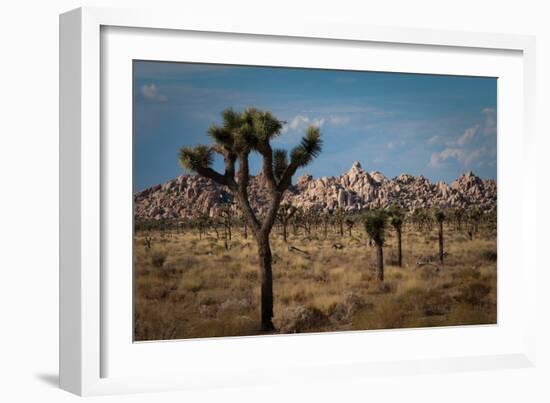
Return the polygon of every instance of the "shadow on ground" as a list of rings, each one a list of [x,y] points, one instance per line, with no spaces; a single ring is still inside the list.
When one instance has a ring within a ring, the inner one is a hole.
[[[35,374],[36,378],[40,380],[46,384],[50,386],[57,387],[59,387],[59,376],[58,374],[46,373],[38,373],[40,374]]]

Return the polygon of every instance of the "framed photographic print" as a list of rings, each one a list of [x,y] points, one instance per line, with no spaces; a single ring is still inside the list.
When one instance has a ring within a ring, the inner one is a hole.
[[[139,11],[80,9],[61,15],[61,153],[60,378],[62,387],[77,394],[99,394],[293,381],[293,377],[330,380],[351,374],[394,373],[531,366],[533,361],[534,248],[525,236],[530,230],[529,195],[516,188],[535,167],[528,157],[532,146],[533,38],[521,36],[376,28],[310,23],[293,26],[237,21],[214,22]]]

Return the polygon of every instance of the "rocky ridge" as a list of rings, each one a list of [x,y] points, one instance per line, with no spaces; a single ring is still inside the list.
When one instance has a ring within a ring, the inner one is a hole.
[[[443,207],[466,207],[474,205],[486,211],[496,209],[497,187],[495,180],[479,178],[470,171],[462,175],[449,185],[443,182],[431,183],[426,177],[402,174],[390,180],[379,172],[366,172],[359,162],[355,162],[349,171],[340,176],[314,178],[310,175],[303,175],[285,192],[284,201],[305,209],[313,209],[333,211],[339,207],[349,211],[356,211],[369,208],[386,207],[394,203],[408,210],[438,206]],[[233,195],[225,188],[208,179],[193,175],[182,175],[161,185],[157,185],[134,194],[134,213],[136,221],[181,219],[194,216],[198,212],[216,215],[221,204],[233,201]],[[253,209],[261,214],[266,212],[268,197],[262,174],[251,178],[249,186]]]

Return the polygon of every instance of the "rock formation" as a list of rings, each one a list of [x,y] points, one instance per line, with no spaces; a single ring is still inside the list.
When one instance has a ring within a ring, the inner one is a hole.
[[[338,207],[351,211],[388,206],[394,203],[409,211],[415,208],[446,207],[461,207],[466,208],[474,205],[486,211],[496,209],[497,187],[495,180],[482,180],[470,171],[462,175],[449,185],[443,182],[432,183],[425,177],[402,174],[390,180],[379,172],[366,173],[359,162],[355,162],[349,171],[340,176],[314,179],[311,175],[301,175],[285,194],[283,203],[291,203],[306,210],[311,209],[334,211]],[[215,215],[221,204],[233,201],[233,196],[228,190],[207,179],[193,175],[182,175],[163,184],[146,189],[134,195],[134,214],[137,221],[147,220],[178,219],[194,216],[198,212]],[[266,212],[267,191],[261,174],[250,179],[249,188],[253,209],[261,214]]]

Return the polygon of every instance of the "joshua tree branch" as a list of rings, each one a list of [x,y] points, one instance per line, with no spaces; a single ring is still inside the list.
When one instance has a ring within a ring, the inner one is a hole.
[[[261,229],[263,234],[269,233],[275,221],[283,193],[275,190],[272,194],[272,198],[270,207],[264,220]]]
[[[263,158],[263,166],[262,170],[265,178],[269,187],[272,191],[276,190],[277,186],[273,169],[273,152],[269,142],[266,141],[258,147],[258,151],[259,151]]]
[[[219,173],[212,169],[208,167],[200,166],[196,166],[195,171],[200,175],[204,177],[206,177],[212,180],[221,185],[222,185],[230,187],[230,185],[228,181],[226,176]]]
[[[255,236],[260,229],[260,224],[255,214],[250,205],[248,194],[249,172],[248,152],[242,152],[239,156],[238,188],[236,193],[245,217],[249,223]]]
[[[292,177],[295,173],[298,168],[298,165],[293,162],[288,165],[288,166],[281,178],[281,179],[277,185],[277,191],[281,193],[283,192],[290,186]]]

